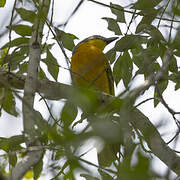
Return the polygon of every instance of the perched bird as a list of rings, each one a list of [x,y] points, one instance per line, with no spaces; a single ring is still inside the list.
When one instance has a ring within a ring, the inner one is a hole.
[[[87,38],[82,41],[75,46],[72,53],[71,66],[71,72],[73,83],[78,86],[84,86],[93,88],[111,95],[114,95],[114,82],[111,69],[108,60],[103,52],[105,46],[117,39],[119,38],[117,37],[106,38],[98,35],[94,35]],[[108,166],[111,164],[112,160],[115,160],[116,156],[113,149],[110,145],[105,145],[104,149],[98,154],[98,160],[100,165],[103,166]]]

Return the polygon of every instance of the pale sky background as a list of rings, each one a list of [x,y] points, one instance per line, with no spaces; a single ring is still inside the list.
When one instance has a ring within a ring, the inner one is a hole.
[[[108,37],[115,36],[113,32],[107,30],[107,21],[100,19],[103,17],[115,17],[108,8],[95,4],[91,2],[85,1],[73,17],[72,17],[64,30],[75,35],[80,39],[75,41],[77,43],[87,37],[93,35],[102,35]],[[154,110],[153,105],[153,101],[149,101],[139,107],[139,108],[151,121],[154,125],[158,125],[161,121],[167,124],[158,130],[163,136],[166,142],[175,134],[176,126],[172,117],[168,112],[162,105],[158,105]],[[14,135],[21,134],[22,128],[22,122],[21,118],[15,118],[11,116],[4,112],[0,118],[0,137],[9,137]],[[54,21],[55,25],[62,23],[66,20],[73,10],[76,5],[78,4],[79,0],[69,0],[63,1],[55,0],[54,13]],[[176,111],[180,111],[180,91],[174,91],[174,84],[170,83],[167,90],[163,94],[168,105]],[[58,46],[56,46],[52,52],[57,59],[60,65],[65,66],[64,58]],[[44,117],[47,117],[48,112],[46,108],[43,103],[39,102],[39,97],[36,97],[35,108],[41,112]],[[66,70],[60,69],[59,78],[59,82],[70,83],[70,79],[69,74]],[[153,165],[153,168],[157,170],[158,172],[163,171],[164,164],[159,160],[155,157]],[[6,8],[0,9],[0,14],[11,13],[10,7],[12,8],[13,5],[12,0],[7,0]],[[130,1],[124,0],[104,0],[102,1],[98,0],[104,3],[109,4],[109,2],[118,3],[123,6],[129,5]],[[90,160],[97,165],[97,158],[96,160],[95,149],[92,152],[85,156],[85,159]],[[139,102],[150,97],[153,97],[153,88],[149,88],[151,89],[136,101]],[[143,82],[143,77],[138,77],[135,82],[136,86]],[[117,95],[122,89],[122,84],[121,82],[116,91]],[[58,100],[55,104],[59,109],[63,106]],[[21,101],[17,100],[18,108],[19,106],[21,110]],[[71,57],[71,53],[67,51],[68,56]],[[131,17],[129,14],[127,21],[129,21]],[[124,30],[124,34],[126,31],[126,27],[123,26]],[[111,45],[105,49],[105,53],[108,48],[112,47]],[[176,148],[177,151],[180,146],[179,144]],[[79,180],[83,180],[85,178],[78,178]]]

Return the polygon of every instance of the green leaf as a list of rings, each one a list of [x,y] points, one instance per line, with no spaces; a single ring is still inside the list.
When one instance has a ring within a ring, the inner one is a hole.
[[[180,87],[180,72],[176,72],[178,73],[173,73],[169,76],[170,80],[174,82],[175,84],[176,82],[175,89],[176,90],[178,90]]]
[[[141,24],[138,26],[138,30],[135,31],[142,32],[146,33],[150,35],[154,41],[158,42],[163,41],[165,42],[165,40],[162,34],[159,30],[159,28],[158,30],[155,26],[146,24]]]
[[[156,46],[152,47],[149,46],[147,49],[133,49],[131,50],[133,57],[132,55],[132,59],[134,63],[139,69],[136,73],[137,74],[142,74],[146,77],[145,78],[154,72],[156,73],[159,69],[160,67],[156,60],[159,56],[162,49],[161,49],[157,47],[156,49]]]
[[[174,52],[174,56],[175,55],[179,57],[180,57],[180,50],[178,50]]]
[[[25,36],[31,36],[32,34],[32,27],[27,25],[25,25],[19,24],[21,25],[17,25],[11,26],[12,30],[13,30],[18,34],[24,37]]]
[[[106,56],[108,60],[108,62],[109,60],[111,65],[115,60],[116,56],[116,52],[114,48],[110,49],[107,53],[106,51],[105,57]]]
[[[152,22],[155,18],[162,8],[158,8],[160,9],[148,9],[147,11],[143,11],[144,16],[143,17],[142,19],[136,28],[135,34],[136,32],[136,34],[141,32],[142,30],[142,26],[146,27],[146,25],[151,25]]]
[[[98,169],[99,172],[103,180],[114,180],[114,179],[111,175],[104,171],[100,169]]]
[[[78,111],[77,107],[71,102],[67,101],[64,106],[61,112],[61,119],[64,123],[64,126],[68,128],[75,119],[77,115]]]
[[[173,56],[171,59],[169,67],[169,69],[172,73],[173,72],[177,73],[178,72],[177,59]]]
[[[84,112],[89,113],[93,113],[97,111],[98,106],[102,105],[102,103],[100,102],[96,92],[92,90],[91,90],[90,86],[87,91],[87,88],[79,88],[75,89],[75,93],[71,99],[74,104],[79,106]]]
[[[20,150],[22,149],[20,145],[20,144],[25,142],[25,140],[24,136],[20,135],[16,135],[18,136],[13,136],[9,138],[4,138],[0,137],[0,149],[1,149],[8,153],[9,153],[9,157],[9,162],[13,167],[15,166],[17,162],[17,158],[16,154],[13,154],[8,152],[10,152]]]
[[[36,180],[40,177],[43,167],[43,162],[42,157],[40,160],[33,168],[34,180]]]
[[[134,9],[143,10],[150,9],[158,5],[162,0],[138,0],[133,6],[132,8]]]
[[[125,19],[123,6],[122,8],[121,6],[116,4],[111,3],[110,2],[111,12],[116,15],[117,18],[115,19],[119,22],[125,23]]]
[[[9,142],[8,138],[0,137],[0,149],[6,151],[4,152],[9,152],[10,149]]]
[[[175,86],[175,90],[178,90],[180,87],[180,82],[177,82]]]
[[[28,62],[26,62],[22,63],[19,67],[19,69],[17,73],[18,74],[22,74],[27,72],[28,68]]]
[[[0,0],[0,7],[4,7],[6,3],[6,0]]]
[[[164,80],[163,82],[159,82],[155,88],[154,93],[154,99],[155,97],[154,102],[154,107],[156,107],[159,103],[160,101],[156,98],[159,98],[158,93],[159,90],[159,92],[162,96],[163,93],[166,89],[168,85],[168,80]],[[157,89],[158,86],[158,90]]]
[[[116,42],[115,47],[116,51],[123,52],[127,50],[136,48],[141,45],[139,44],[145,42],[146,42],[146,38],[142,37],[138,35],[127,35],[125,36]]]
[[[34,18],[35,20],[36,15],[33,11],[27,10],[23,8],[16,8],[17,13],[19,14],[22,19],[29,22],[34,23]]]
[[[113,69],[113,73],[116,85],[118,84],[121,79],[122,79],[125,86],[127,88],[132,76],[132,70],[133,66],[132,65],[132,61],[130,56],[128,52],[126,50],[122,56],[120,55],[115,64]]]
[[[17,136],[13,136],[9,138],[8,139],[10,150],[13,151],[21,150],[23,148],[19,145],[25,142],[25,137],[22,135],[15,135]]]
[[[29,49],[27,48],[29,47],[21,47],[19,51],[15,52],[8,56],[8,59],[7,59],[10,65],[11,70],[14,71],[12,70],[17,70],[21,64],[20,63],[27,57]]]
[[[17,116],[18,114],[16,110],[16,106],[14,105],[16,105],[14,96],[13,95],[11,90],[7,90],[7,88],[4,93],[4,95],[2,98],[1,96],[0,103],[3,109],[4,110],[8,113],[14,116]]]
[[[29,42],[29,38],[21,37],[19,38],[17,38],[13,40],[12,41],[5,44],[1,49],[2,49],[6,48],[10,46],[11,47],[18,46],[23,44],[27,44],[27,46]]]
[[[67,33],[56,28],[56,30],[55,28],[58,40],[60,40],[62,43],[64,47],[65,48],[71,51],[72,51],[75,45],[74,42],[75,39],[79,39],[74,35],[69,33]]]
[[[59,71],[59,66],[56,59],[49,50],[47,47],[47,56],[45,60],[42,62],[46,63],[46,64],[48,68],[49,73],[51,74],[53,78],[57,81],[57,79]]]
[[[180,16],[180,8],[178,6],[177,8],[175,4],[173,7],[173,11],[175,15],[176,14],[178,16]]]
[[[40,66],[39,74],[38,72],[38,77],[41,79],[48,79],[45,73],[41,67]]]
[[[178,32],[177,32],[173,42],[172,45],[174,49],[180,50],[180,30],[179,28]]]
[[[155,177],[154,173],[151,172],[151,173],[149,172],[150,166],[150,160],[146,157],[142,155],[143,154],[139,152],[138,151],[137,156],[138,161],[134,167],[133,172],[132,170],[132,175],[138,179],[139,180],[146,180],[144,179],[148,180],[153,179],[149,177],[151,177],[150,174],[152,175],[153,174]]]
[[[117,35],[122,35],[120,28],[117,22],[117,21],[112,18],[109,18],[105,17],[101,19],[103,19],[106,20],[108,24],[108,28],[109,30],[114,32],[116,36]]]
[[[12,154],[14,155],[10,154],[9,157],[9,164],[13,165],[12,166],[12,167],[16,167],[15,166],[17,162],[17,158],[16,154]]]

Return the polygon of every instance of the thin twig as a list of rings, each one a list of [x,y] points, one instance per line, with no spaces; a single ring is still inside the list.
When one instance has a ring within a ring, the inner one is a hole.
[[[160,92],[158,85],[159,84],[156,84],[156,88],[157,94],[159,97],[161,102],[166,108],[172,116],[175,121],[176,124],[179,130],[180,130],[180,123],[175,116],[177,113],[172,109],[171,109],[164,99],[161,93]]]
[[[75,157],[77,160],[82,161],[82,162],[95,167],[99,169],[105,170],[106,171],[110,173],[117,174],[117,172],[116,172],[111,169],[104,168],[100,166],[90,162],[81,158],[77,157]]]
[[[152,97],[154,98],[148,98],[142,101],[133,107],[135,107],[136,108],[141,105],[150,100],[158,99],[158,100],[160,99],[156,98]]]
[[[175,13],[173,11],[172,21],[171,22],[169,35],[168,40],[169,44],[170,43],[172,31],[173,23],[174,23]],[[178,6],[178,2],[176,5],[176,9]],[[172,4],[174,4],[175,0],[174,1]]]
[[[57,36],[52,29],[50,24],[46,19],[45,21],[46,23],[51,32],[56,40],[64,56],[66,60],[67,67],[70,69],[70,61],[66,53],[62,44],[57,38]]]
[[[166,143],[166,144],[170,144],[180,133],[179,129],[174,136],[167,142]]]
[[[128,13],[132,14],[135,13],[129,10],[121,9],[115,7],[111,7],[111,6],[94,0],[87,0],[89,1],[100,5],[114,9]],[[163,18],[151,15],[145,14],[142,12],[138,12],[137,14],[137,12],[134,14],[141,16],[147,16],[154,17],[156,19],[160,19],[166,21],[170,21],[171,23],[172,20],[167,18]],[[180,23],[180,21],[178,20],[174,20],[174,22]]]
[[[136,10],[134,10],[133,14],[129,23],[128,28],[127,26],[127,30],[125,34],[126,36],[127,34],[130,29],[130,27],[132,23],[135,16]]]
[[[65,29],[65,27],[68,23],[72,17],[77,11],[83,3],[85,0],[80,0],[80,1],[76,7],[70,15],[65,22],[66,23],[64,23],[60,25],[57,26],[59,27],[60,26],[64,26]]]
[[[169,4],[170,0],[168,0],[168,3],[167,1],[166,5],[163,10],[161,14],[160,18],[158,22],[157,28],[159,28],[160,24],[160,23],[165,12]]]

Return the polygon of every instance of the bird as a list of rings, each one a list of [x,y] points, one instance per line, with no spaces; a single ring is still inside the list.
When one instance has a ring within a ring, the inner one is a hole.
[[[106,38],[102,36],[98,35],[93,35],[83,40],[76,45],[72,51],[71,66],[70,70],[71,70],[72,81],[74,85],[79,86],[90,88],[94,88],[95,89],[111,95],[114,95],[114,81],[110,65],[103,51],[106,46],[112,42],[118,39],[118,37],[114,37]],[[112,160],[115,160],[116,156],[114,153],[113,147],[109,145],[105,145],[103,149],[99,154],[98,152],[98,162],[100,166],[109,166],[112,162]]]

